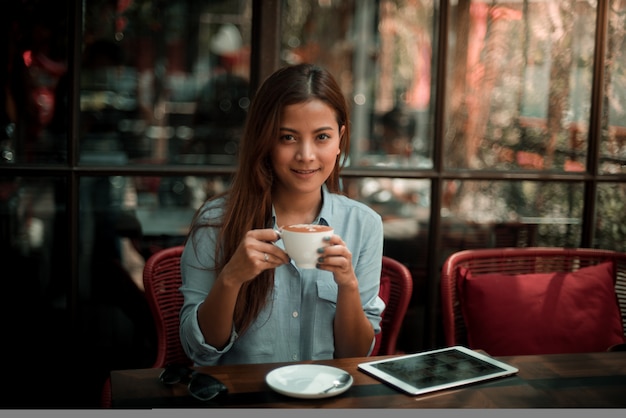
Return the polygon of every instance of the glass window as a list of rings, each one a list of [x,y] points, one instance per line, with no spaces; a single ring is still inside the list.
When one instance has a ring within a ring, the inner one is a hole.
[[[622,183],[602,183],[598,188],[596,226],[594,241],[594,247],[612,249],[618,251],[626,252],[626,214],[624,210],[624,202],[626,202],[626,186]]]
[[[495,1],[473,1],[459,2],[453,7],[449,48],[447,120],[445,143],[445,165],[453,169],[543,170],[570,171],[584,171],[586,167],[596,13],[596,2],[562,0],[527,2],[499,0]]]
[[[138,253],[142,258],[146,259],[159,249],[182,244],[188,232],[193,217],[196,211],[208,198],[224,192],[229,186],[229,177],[219,177],[202,178],[193,176],[148,177],[140,176],[91,176],[82,178],[80,183],[81,245],[79,249],[82,266],[84,289],[92,290],[93,274],[102,274],[99,268],[93,270],[92,260],[106,258],[100,262],[107,263],[113,260],[125,266],[125,250]],[[138,289],[143,290],[141,271],[128,271]],[[90,297],[90,292],[84,292],[85,297]]]
[[[385,254],[400,261],[409,267],[417,283],[427,276],[427,248],[429,228],[431,180],[425,179],[379,178],[368,177],[359,179],[344,179],[344,185],[348,196],[366,204],[380,214],[383,220],[384,238],[384,250]]]
[[[2,12],[7,21],[3,20],[2,29],[4,33],[1,49],[3,57],[0,76],[3,84],[0,106],[0,163],[37,164],[57,164],[66,162],[67,139],[65,126],[70,122],[67,113],[63,112],[68,99],[68,90],[64,88],[67,71],[67,30],[68,26],[66,2],[30,1],[21,1],[4,4]]]
[[[57,297],[62,306],[67,302],[63,299],[66,284],[63,280],[67,277],[69,271],[68,260],[69,242],[66,212],[67,184],[62,178],[54,177],[39,178],[35,177],[0,177],[0,229],[2,238],[0,242],[5,274],[14,273],[14,277],[5,281],[6,285],[13,285],[34,291],[37,297],[47,298],[49,302]],[[21,294],[10,292],[9,294]]]
[[[80,163],[85,165],[142,163],[201,164],[234,165],[239,136],[249,104],[251,0],[230,2],[214,2],[203,0],[180,2],[165,2],[146,0],[107,2],[88,0],[86,4],[84,47],[81,68],[80,96],[81,122]]]
[[[396,231],[402,235],[409,235],[415,232],[418,223],[428,222],[430,214],[430,200],[431,182],[427,179],[416,179],[364,177],[359,179],[343,179],[344,187],[348,195],[353,198],[361,201],[374,209],[382,216],[384,221],[393,221],[401,219],[415,220],[415,227]]]
[[[433,2],[398,0],[333,1],[303,0],[285,0],[283,4],[281,57],[284,63],[310,62],[325,66],[337,77],[352,109],[350,165],[362,167],[432,168],[432,86],[434,81],[431,74],[434,25]]]
[[[578,247],[580,242],[582,229],[583,194],[584,188],[582,183],[574,182],[569,183],[521,181],[457,181],[444,182],[442,217],[442,241],[444,258],[454,252],[468,248],[522,247],[532,246],[567,247]]]
[[[605,62],[605,78],[603,100],[603,116],[601,121],[602,131],[602,140],[600,152],[599,172],[605,174],[626,173],[626,34],[623,30],[626,26],[626,0],[609,0],[608,38]]]

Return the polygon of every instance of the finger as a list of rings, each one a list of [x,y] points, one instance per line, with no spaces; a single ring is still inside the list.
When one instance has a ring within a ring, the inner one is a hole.
[[[264,244],[261,250],[263,253],[263,260],[270,263],[275,265],[275,266],[288,263],[290,262],[290,257],[280,248],[272,244]],[[265,254],[267,254],[267,257],[265,257]],[[266,258],[270,258],[267,261]]]
[[[273,229],[269,228],[263,229],[255,229],[250,231],[245,235],[248,237],[260,241],[271,243],[277,241],[280,237],[279,233]]]
[[[324,237],[324,242],[326,242],[331,246],[340,245],[344,246],[346,245],[339,235],[333,234],[332,236],[328,237]]]
[[[340,257],[329,257],[324,259],[322,262],[318,262],[316,266],[318,269],[331,272],[335,275],[335,281],[338,282],[343,280],[342,277],[349,277],[352,271],[352,267],[350,263],[346,258]]]
[[[318,254],[323,257],[342,256],[347,257],[351,255],[350,252],[341,239],[337,244],[333,244],[326,246],[320,247],[318,250]]]

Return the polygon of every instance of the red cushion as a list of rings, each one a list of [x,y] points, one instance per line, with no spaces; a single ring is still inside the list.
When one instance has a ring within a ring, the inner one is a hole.
[[[492,355],[517,355],[606,351],[609,346],[626,342],[614,285],[613,262],[607,262],[594,266],[586,267],[572,273],[545,273],[510,275],[496,273],[475,275],[465,268],[461,268],[458,284],[459,296],[468,334],[468,342],[471,348],[482,349]]]

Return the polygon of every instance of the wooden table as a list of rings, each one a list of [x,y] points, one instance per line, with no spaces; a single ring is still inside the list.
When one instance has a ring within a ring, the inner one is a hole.
[[[518,367],[520,372],[514,376],[418,396],[406,395],[358,370],[357,363],[385,357],[336,359],[328,361],[304,362],[329,365],[344,369],[354,376],[354,385],[344,393],[334,397],[322,399],[300,399],[288,397],[275,392],[265,383],[265,375],[274,368],[293,363],[282,363],[204,367],[200,369],[213,375],[225,383],[229,390],[228,395],[218,402],[203,403],[190,396],[185,385],[166,386],[157,379],[161,369],[120,370],[111,372],[112,392],[112,407],[117,408],[195,408],[206,407],[231,408],[452,408],[626,408],[626,352],[607,352],[605,353],[542,355],[502,357],[498,359]]]

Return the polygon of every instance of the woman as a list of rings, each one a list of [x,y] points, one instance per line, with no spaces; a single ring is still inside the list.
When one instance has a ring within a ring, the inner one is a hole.
[[[378,297],[383,239],[382,221],[379,215],[366,206],[339,194],[339,171],[349,146],[349,118],[347,105],[338,84],[327,71],[315,66],[304,64],[279,69],[264,82],[253,99],[240,146],[238,169],[227,194],[206,201],[195,216],[181,261],[183,304],[181,312],[181,342],[188,356],[198,365],[237,363],[255,363],[364,356],[372,350],[375,333],[379,332],[383,301]],[[305,223],[332,225],[335,232],[326,248],[321,250],[317,269],[299,270],[285,252],[278,232],[281,226]]]

